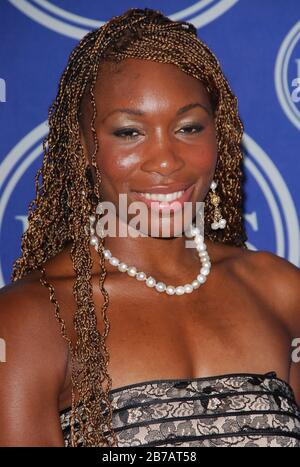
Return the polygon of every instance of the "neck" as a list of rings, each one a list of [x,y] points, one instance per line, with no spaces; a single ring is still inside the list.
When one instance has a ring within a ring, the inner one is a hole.
[[[160,277],[162,279],[182,275],[190,276],[192,271],[196,274],[199,268],[200,261],[196,248],[188,248],[187,244],[189,240],[191,245],[192,238],[188,238],[183,233],[181,236],[164,238],[160,237],[142,236],[134,237],[131,235],[124,237],[116,237],[106,236],[104,242],[104,247],[111,251],[112,255],[129,266],[135,266],[139,271],[143,271],[148,275]],[[106,267],[108,271],[111,270],[115,271],[117,270],[106,261]],[[209,242],[205,240],[209,253]],[[93,256],[97,254],[92,246]]]

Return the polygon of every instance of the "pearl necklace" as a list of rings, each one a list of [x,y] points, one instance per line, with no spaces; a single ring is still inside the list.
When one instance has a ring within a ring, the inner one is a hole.
[[[203,237],[200,233],[200,229],[191,224],[190,228],[191,236],[193,237],[200,260],[202,265],[200,269],[200,274],[190,283],[178,286],[168,285],[162,282],[158,282],[151,276],[147,276],[145,272],[136,270],[138,269],[134,266],[129,266],[112,255],[111,251],[107,249],[104,249],[104,258],[109,261],[110,264],[118,268],[119,271],[125,273],[139,281],[143,282],[146,286],[158,292],[164,292],[169,295],[175,295],[179,296],[186,293],[188,294],[199,288],[206,280],[211,268],[211,263]],[[99,251],[99,242],[98,238],[95,234],[94,224],[96,220],[95,216],[91,215],[90,218],[90,244],[95,247],[96,251]]]

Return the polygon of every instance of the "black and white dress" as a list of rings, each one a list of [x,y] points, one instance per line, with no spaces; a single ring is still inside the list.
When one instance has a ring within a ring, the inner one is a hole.
[[[178,446],[201,447],[300,447],[300,409],[296,402],[293,391],[288,383],[278,378],[275,372],[263,374],[242,373],[190,379],[167,379],[146,381],[111,390],[110,394],[113,410],[113,425],[120,447],[136,446],[155,447],[174,447]],[[70,446],[70,408],[60,412],[60,419],[66,447]]]

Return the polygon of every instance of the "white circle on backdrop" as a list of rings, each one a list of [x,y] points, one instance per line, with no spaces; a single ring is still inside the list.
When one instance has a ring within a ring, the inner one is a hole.
[[[276,254],[280,256],[285,257],[291,262],[297,265],[299,264],[300,248],[300,235],[298,218],[295,206],[292,197],[284,180],[277,168],[270,158],[256,142],[249,136],[244,133],[243,142],[248,152],[250,157],[245,156],[244,162],[247,169],[255,179],[265,198],[271,214],[273,221],[276,243]],[[9,200],[16,186],[29,167],[42,155],[43,150],[42,145],[42,141],[48,132],[48,127],[47,120],[35,128],[20,141],[6,156],[0,166],[0,190],[3,185],[4,187],[0,200],[0,234],[2,229],[3,220]],[[0,287],[5,286],[1,260],[0,256]],[[284,224],[286,228],[287,236],[285,234]]]
[[[106,21],[96,20],[75,14],[53,4],[47,0],[8,0],[12,5],[28,17],[49,29],[74,39],[80,39],[92,29],[96,29],[103,25]],[[167,16],[173,20],[189,21],[197,28],[202,27],[216,19],[236,4],[240,0],[200,0],[196,2],[191,2],[190,6]]]
[[[300,130],[300,112],[292,98],[289,83],[288,72],[292,54],[297,45],[300,41],[300,21],[298,21],[285,37],[279,49],[275,64],[274,76],[276,93],[282,108],[286,115],[296,128]]]
[[[252,158],[245,156],[245,166],[255,179],[263,194],[269,207],[273,220],[276,243],[276,255],[287,258],[292,264],[299,265],[300,259],[300,227],[296,208],[289,190],[282,176],[274,163],[264,150],[248,135],[244,133],[242,142]],[[287,237],[285,234],[284,225],[286,227]]]

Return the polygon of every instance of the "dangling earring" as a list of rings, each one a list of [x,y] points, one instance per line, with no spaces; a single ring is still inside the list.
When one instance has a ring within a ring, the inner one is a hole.
[[[214,193],[210,193],[210,195],[211,201],[214,207],[214,219],[212,223],[211,224],[211,228],[214,230],[220,229],[224,229],[226,225],[226,221],[222,216],[219,208],[220,198],[215,192],[217,185],[216,181],[212,181],[210,187]]]

